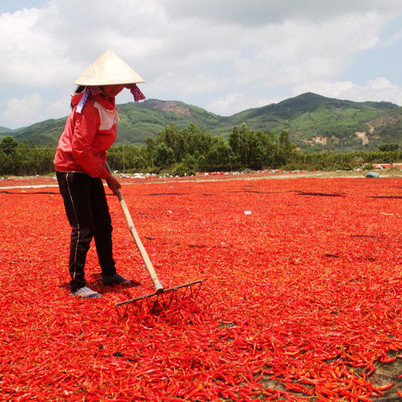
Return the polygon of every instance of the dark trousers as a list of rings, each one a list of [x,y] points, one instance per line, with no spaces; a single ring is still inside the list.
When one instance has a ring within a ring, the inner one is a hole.
[[[93,178],[84,173],[66,172],[56,172],[61,194],[63,198],[66,212],[68,220],[72,228],[70,244],[69,270],[71,277],[71,289],[74,291],[86,285],[84,270],[87,253],[89,249],[92,238],[94,237],[99,262],[103,276],[112,275],[116,273],[115,264],[112,253],[112,230],[111,219],[102,180],[98,178]]]

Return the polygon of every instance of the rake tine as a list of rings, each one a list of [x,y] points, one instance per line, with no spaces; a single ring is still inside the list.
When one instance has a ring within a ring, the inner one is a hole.
[[[196,285],[198,284],[200,285],[196,288],[192,286],[185,287],[184,289],[184,293],[182,297],[182,301],[183,300],[187,297],[188,297],[191,299],[195,299],[198,295],[199,294],[202,282],[203,281],[197,281],[192,284]],[[187,294],[190,293],[189,295]]]
[[[164,290],[163,293],[159,292],[155,292],[147,295],[131,299],[116,303],[115,306],[123,306],[121,305],[137,302],[143,300],[150,299],[156,296],[157,297],[167,293],[171,292],[175,292],[179,289],[187,287],[191,287],[198,284],[201,286],[203,280],[196,280],[198,281],[191,282],[186,284],[180,285],[167,289]],[[198,289],[197,296],[199,291]]]
[[[159,305],[160,305],[159,300],[159,295],[157,292],[155,301],[153,298],[155,295],[152,296],[147,298],[141,299],[141,303],[145,302],[143,301],[145,300],[147,304],[148,308],[149,311],[153,314],[155,313]],[[152,303],[152,308],[151,306]]]
[[[130,305],[119,306],[115,305],[115,308],[119,318],[119,320],[121,320],[125,319],[128,315],[128,310],[130,306]],[[123,309],[123,313],[121,315],[120,310]]]
[[[133,312],[134,312],[134,306],[138,307],[136,308],[136,312],[139,313],[142,311],[142,307],[144,302],[144,300],[139,300],[141,301],[137,304],[131,304]]]
[[[194,285],[199,284],[201,285],[203,281],[204,280],[197,280],[192,282],[191,282],[181,285],[176,286],[165,290],[165,292],[170,291],[175,291],[181,288],[185,288],[190,287],[190,288]]]
[[[125,314],[121,315],[120,312],[119,306],[115,306],[115,308],[119,318],[119,320],[123,320],[124,317],[125,319]],[[126,308],[127,310],[127,307]]]
[[[144,303],[151,314],[155,314],[158,309],[167,309],[171,306],[173,302],[182,301],[187,297],[193,300],[197,297],[200,291],[203,280],[198,280],[166,289],[162,292],[159,291],[146,295],[116,303],[115,306],[117,312],[120,320],[126,318],[130,309],[133,314],[139,314],[142,310]],[[183,295],[182,293],[179,300],[178,290],[184,289]],[[120,315],[119,307],[124,309],[124,313]]]
[[[172,303],[173,299],[177,299],[176,294],[176,292],[172,291],[168,292],[166,292],[160,295],[163,301],[163,305],[164,309],[168,309]],[[167,300],[167,302],[165,298],[169,299]],[[171,294],[168,294],[169,293]]]

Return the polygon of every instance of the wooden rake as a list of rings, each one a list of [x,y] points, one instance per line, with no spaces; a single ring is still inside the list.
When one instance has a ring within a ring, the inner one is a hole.
[[[115,304],[117,312],[120,318],[126,317],[129,312],[140,313],[145,308],[152,314],[162,309],[169,308],[172,304],[185,298],[196,298],[202,284],[203,280],[198,280],[177,286],[165,289],[160,282],[152,263],[136,229],[121,191],[117,188],[116,193],[121,206],[130,231],[139,251],[155,288],[155,292],[147,295],[120,302]],[[178,291],[183,290],[179,296]],[[120,310],[124,310],[122,314]]]

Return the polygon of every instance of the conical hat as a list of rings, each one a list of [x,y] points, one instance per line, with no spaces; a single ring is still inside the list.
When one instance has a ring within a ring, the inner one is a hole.
[[[112,51],[108,50],[100,56],[75,82],[76,85],[85,86],[96,86],[111,85],[128,84],[145,82],[146,81],[126,63]]]

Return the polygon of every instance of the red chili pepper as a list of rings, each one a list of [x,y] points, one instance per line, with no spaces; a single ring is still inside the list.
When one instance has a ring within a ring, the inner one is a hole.
[[[289,390],[299,392],[306,394],[308,394],[309,389],[301,384],[295,383],[285,383],[285,386],[287,390]]]
[[[276,381],[279,387],[288,384],[307,385],[305,395],[320,400],[365,400],[386,391],[374,388],[370,379],[377,361],[392,361],[387,352],[401,350],[398,290],[402,285],[396,257],[400,255],[400,239],[394,234],[402,208],[386,198],[372,198],[378,196],[394,196],[402,187],[401,178],[374,184],[362,179],[307,179],[246,181],[242,180],[192,183],[168,180],[165,184],[149,177],[147,186],[127,185],[127,200],[138,208],[138,222],[141,232],[153,234],[147,246],[166,287],[204,276],[209,278],[192,307],[184,304],[153,317],[138,311],[122,323],[110,315],[115,302],[153,291],[137,254],[127,240],[124,223],[118,214],[113,215],[115,256],[118,266],[141,282],[142,287],[110,290],[101,287],[95,250],[91,248],[87,260],[87,280],[105,294],[94,304],[69,297],[68,272],[60,268],[65,266],[69,230],[59,197],[33,193],[0,193],[1,284],[0,369],[3,375],[0,386],[9,399],[32,399],[33,395],[63,399],[78,395],[90,400],[117,399],[179,402],[192,393],[191,399],[209,400],[257,398],[294,400],[293,392],[263,390],[266,381]],[[252,210],[253,221],[244,218],[244,210]],[[321,193],[321,197],[302,196],[300,192]],[[112,214],[119,204],[113,197],[110,202]],[[363,368],[361,377],[351,370],[350,366]],[[332,193],[344,194],[339,197],[325,197]],[[372,211],[391,211],[391,216]]]
[[[394,382],[391,382],[391,383],[385,386],[381,386],[376,388],[376,390],[383,391],[387,390],[394,386]]]

